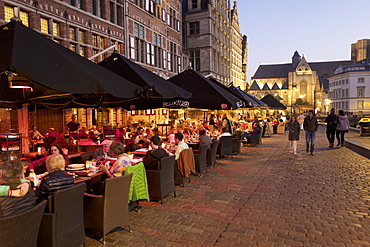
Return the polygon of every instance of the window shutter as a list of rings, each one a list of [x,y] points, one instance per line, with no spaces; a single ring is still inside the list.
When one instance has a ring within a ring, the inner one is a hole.
[[[176,20],[177,24],[177,31],[180,32],[180,21],[178,20]]]
[[[151,55],[150,53],[151,49],[151,45],[148,43],[146,43],[146,60],[147,64],[151,64]]]
[[[130,36],[130,58],[134,60],[136,60],[136,51],[135,42],[135,38],[132,36]]]
[[[155,55],[154,47],[155,49],[154,45],[151,45],[151,65],[155,65],[155,60],[154,53]]]
[[[171,54],[169,53],[167,53],[168,68],[169,71],[172,71],[171,62]]]
[[[167,65],[166,52],[167,51],[163,50],[163,69],[166,69],[167,66],[165,65]]]
[[[166,22],[166,12],[164,8],[162,8],[162,21],[165,22]]]
[[[171,24],[171,17],[169,13],[166,13],[167,19],[166,18],[167,22],[166,24],[170,26]]]
[[[150,9],[150,0],[145,0],[145,6],[144,6],[146,11],[149,11]]]

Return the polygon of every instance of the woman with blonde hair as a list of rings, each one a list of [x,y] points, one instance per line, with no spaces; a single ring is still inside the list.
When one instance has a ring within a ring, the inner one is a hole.
[[[288,124],[287,128],[289,132],[289,134],[288,138],[290,142],[290,153],[298,154],[297,153],[297,141],[299,140],[300,132],[300,125],[295,116],[292,116]]]

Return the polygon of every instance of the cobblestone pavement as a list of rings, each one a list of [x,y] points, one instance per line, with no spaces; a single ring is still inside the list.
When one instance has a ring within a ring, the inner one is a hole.
[[[154,202],[145,202],[140,212],[130,212],[132,233],[119,229],[107,235],[107,246],[370,246],[370,171],[369,160],[344,147],[329,149],[324,133],[324,127],[320,126],[316,144],[315,156],[310,156],[305,152],[304,134],[298,146],[300,152],[296,155],[289,154],[289,143],[286,135],[274,135],[270,138],[263,138],[263,146],[244,147],[241,155],[219,160],[218,165],[202,177],[192,177],[191,183],[186,183],[184,187],[177,187],[177,198],[167,197],[164,205]],[[98,241],[88,238],[88,246],[101,246]]]

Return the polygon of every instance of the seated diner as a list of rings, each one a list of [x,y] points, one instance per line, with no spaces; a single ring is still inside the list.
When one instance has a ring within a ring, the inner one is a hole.
[[[123,144],[119,142],[116,142],[111,145],[110,149],[114,158],[117,158],[117,160],[111,167],[108,161],[104,164],[100,165],[100,169],[104,171],[107,175],[109,178],[122,176],[124,172],[127,167],[131,166],[131,163],[126,153],[123,152],[125,152],[125,148]]]
[[[158,170],[158,165],[161,159],[170,155],[170,152],[160,147],[161,141],[160,137],[158,136],[153,136],[150,140],[150,145],[152,149],[147,152],[143,160],[144,165],[147,170]]]

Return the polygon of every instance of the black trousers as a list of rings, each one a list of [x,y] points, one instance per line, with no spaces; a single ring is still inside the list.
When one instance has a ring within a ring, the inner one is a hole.
[[[347,131],[341,130],[336,130],[336,136],[339,144],[343,145],[344,143],[344,136],[346,132]]]
[[[326,133],[327,138],[329,143],[331,144],[334,143],[335,137],[336,129],[327,128]]]

